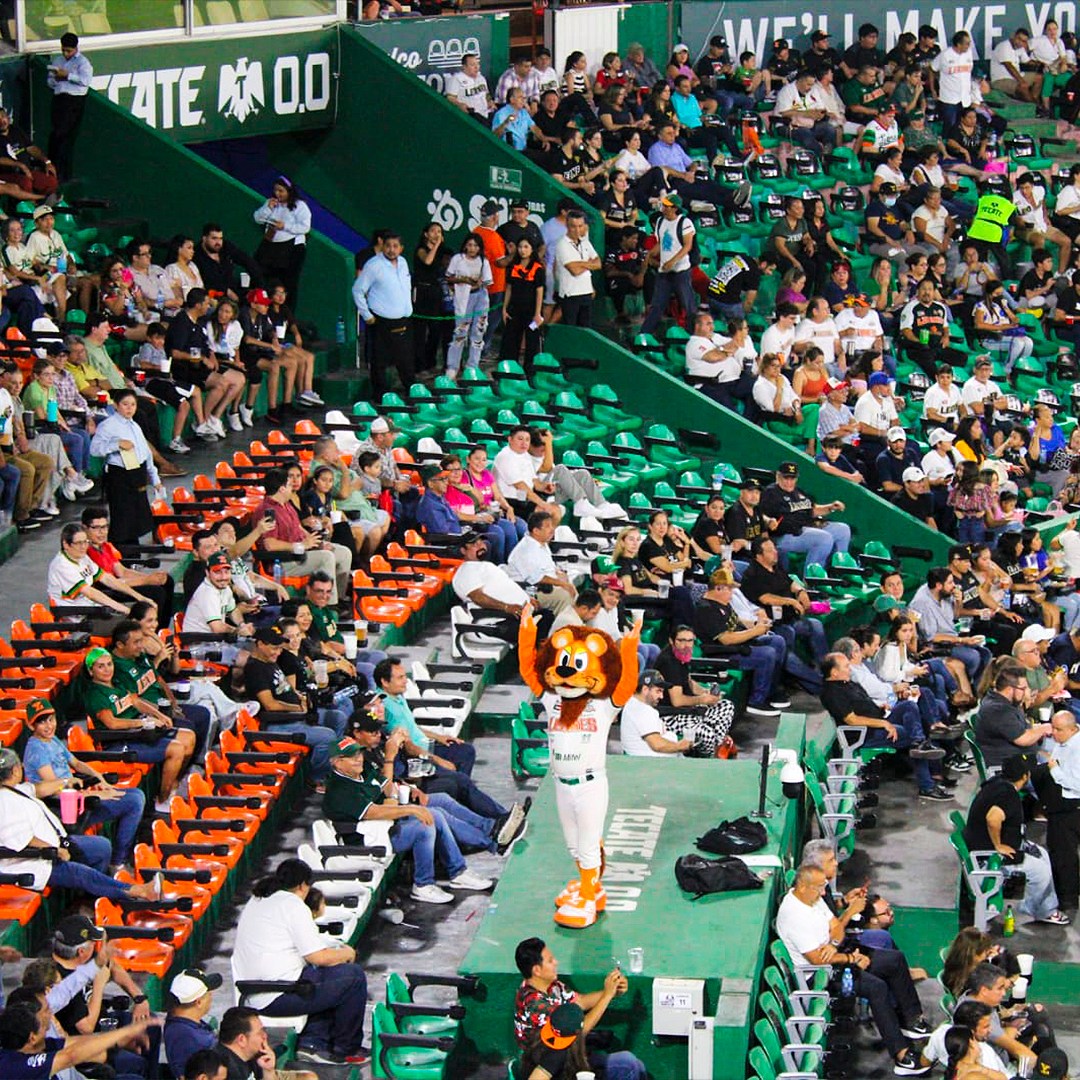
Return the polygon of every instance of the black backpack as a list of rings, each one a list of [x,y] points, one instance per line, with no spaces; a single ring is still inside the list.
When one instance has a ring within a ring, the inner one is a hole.
[[[722,856],[717,859],[707,859],[695,853],[682,856],[677,859],[674,868],[677,882],[680,888],[687,892],[694,894],[692,898],[696,900],[705,895],[719,892],[757,890],[763,887],[764,881],[749,869],[742,860],[734,856]]]
[[[699,849],[713,854],[728,855],[742,855],[756,852],[767,844],[767,833],[763,824],[744,816],[732,821],[725,820],[695,841]]]

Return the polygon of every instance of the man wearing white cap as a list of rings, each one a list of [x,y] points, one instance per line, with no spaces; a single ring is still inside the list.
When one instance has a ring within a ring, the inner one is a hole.
[[[1044,663],[1051,642],[1057,634],[1052,630],[1037,623],[1026,628],[1011,650],[1013,658],[1024,668],[1032,698],[1025,711],[1033,722],[1038,722],[1043,705],[1052,704],[1053,697],[1067,691],[1068,674],[1063,670],[1051,676]]]
[[[931,528],[937,530],[937,525],[933,516],[933,506],[926,474],[918,466],[909,466],[902,472],[902,489],[892,500],[896,507],[923,522]]]
[[[886,432],[887,448],[879,453],[873,465],[879,491],[886,498],[894,498],[903,491],[903,474],[905,470],[918,464],[918,451],[913,447],[908,445],[906,431],[895,423]]]
[[[222,974],[211,974],[196,968],[189,968],[174,977],[169,988],[171,999],[163,1030],[163,1039],[168,1066],[176,1077],[183,1076],[187,1062],[197,1051],[214,1047],[217,1042],[216,1032],[202,1019],[210,1012],[213,991],[221,987],[223,980]]]

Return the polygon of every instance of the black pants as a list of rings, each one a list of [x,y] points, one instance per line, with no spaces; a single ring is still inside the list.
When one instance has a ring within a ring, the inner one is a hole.
[[[532,314],[518,315],[511,311],[504,324],[501,347],[499,355],[503,359],[517,360],[524,345],[524,369],[531,376],[533,369],[533,360],[542,347],[542,334],[540,328],[531,329]]]
[[[908,1045],[901,1031],[902,1021],[910,1022],[921,1016],[922,1008],[904,955],[897,950],[873,949],[866,951],[871,960],[870,969],[856,971],[857,993],[868,1000],[874,1021],[890,1054],[894,1056]]]
[[[73,169],[73,147],[85,108],[86,97],[62,93],[54,93],[51,111],[51,128],[48,146],[48,154],[54,165],[59,179],[63,181],[71,177]]]
[[[565,325],[591,328],[592,324],[591,309],[593,299],[591,294],[578,295],[560,298],[560,305],[562,312],[562,321]]]
[[[294,312],[298,309],[299,289],[300,278],[307,251],[306,244],[299,244],[282,242],[278,243],[262,240],[255,254],[255,258],[260,270],[265,276],[268,283],[276,278],[287,288],[289,304]]]
[[[153,525],[147,494],[148,475],[145,466],[132,470],[107,465],[104,478],[104,487],[109,510],[111,541],[117,545],[138,543],[140,537],[152,531]]]
[[[376,315],[375,323],[369,326],[372,344],[371,359],[371,379],[373,396],[378,400],[389,388],[387,370],[391,367],[396,368],[406,393],[414,380],[414,351],[411,318],[388,319]]]
[[[611,278],[606,281],[605,287],[607,294],[611,299],[617,313],[621,315],[624,311],[626,297],[639,294],[644,290],[635,287],[628,278]]]
[[[14,286],[9,285],[3,298],[3,307],[11,313],[12,319],[16,327],[28,336],[32,333],[34,321],[44,314],[44,308],[35,292],[29,285],[22,284]]]
[[[1046,845],[1050,860],[1054,884],[1061,908],[1076,910],[1080,903],[1080,800],[1063,797],[1061,788],[1046,765],[1039,765],[1033,772],[1032,783],[1046,813],[1047,819]]]
[[[659,167],[653,166],[632,184],[631,189],[639,206],[646,206],[651,198],[659,196],[668,186],[663,172]]]

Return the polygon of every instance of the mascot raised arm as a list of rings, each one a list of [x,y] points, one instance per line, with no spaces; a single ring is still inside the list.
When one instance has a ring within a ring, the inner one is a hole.
[[[608,734],[616,714],[637,688],[640,621],[618,643],[602,631],[586,626],[564,626],[538,645],[536,623],[529,603],[522,612],[519,634],[519,671],[526,684],[542,701],[547,713],[551,771],[555,779],[558,814],[569,852],[577,864],[579,877],[569,882],[556,899],[556,924],[579,929],[593,925],[606,903],[600,880],[602,869],[602,838],[608,803],[606,757]]]

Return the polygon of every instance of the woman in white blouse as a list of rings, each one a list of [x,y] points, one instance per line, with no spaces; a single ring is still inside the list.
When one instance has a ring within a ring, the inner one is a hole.
[[[281,176],[274,181],[271,196],[253,215],[255,221],[264,227],[264,237],[255,254],[255,258],[266,278],[280,280],[285,286],[295,312],[299,305],[299,281],[306,254],[306,238],[311,229],[311,210],[301,198],[297,188],[285,177]]]
[[[165,266],[164,279],[168,288],[172,290],[174,300],[178,300],[182,307],[189,291],[194,288],[204,288],[200,270],[194,261],[195,243],[191,237],[177,235],[170,244],[170,262]]]

